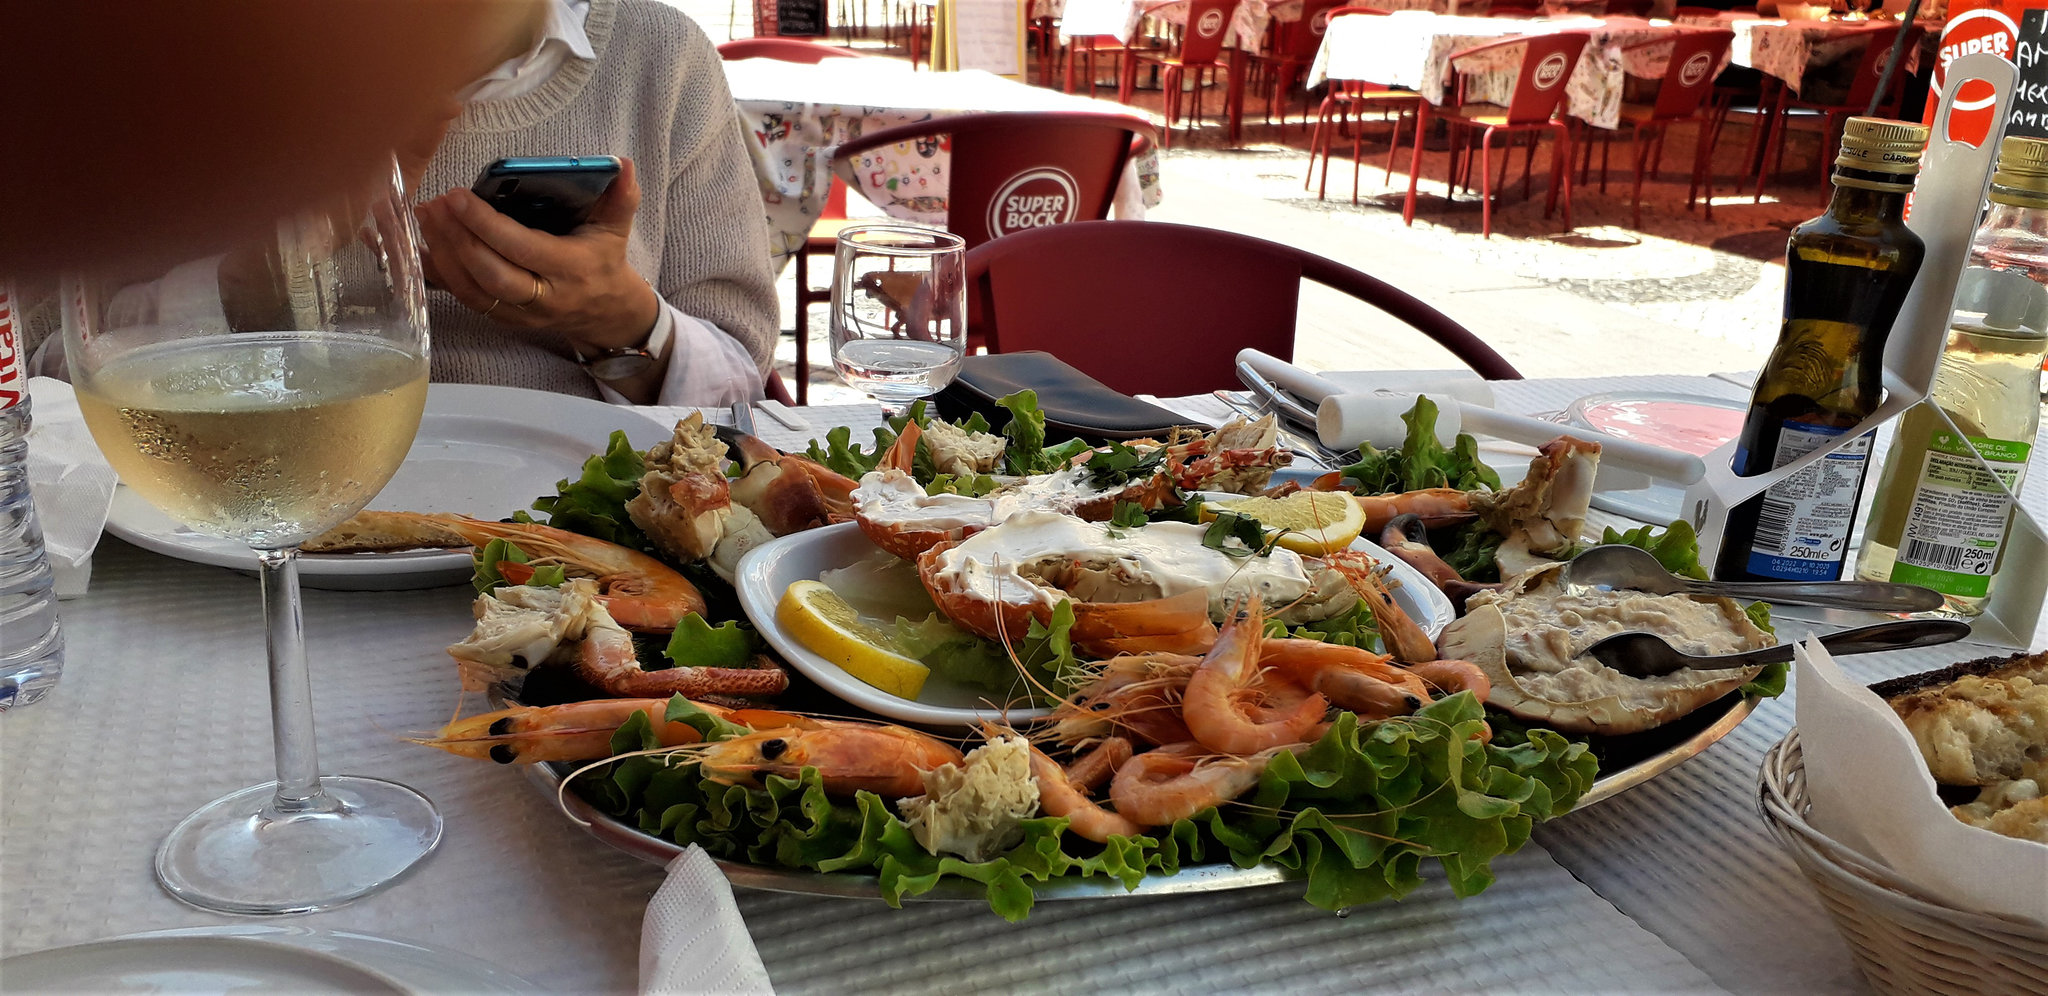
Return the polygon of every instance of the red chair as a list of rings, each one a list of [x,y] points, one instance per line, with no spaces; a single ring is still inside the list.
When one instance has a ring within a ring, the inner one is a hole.
[[[1670,124],[1681,121],[1699,121],[1702,103],[1712,90],[1715,78],[1734,36],[1731,30],[1699,30],[1625,46],[1620,51],[1625,60],[1629,53],[1669,46],[1670,52],[1654,103],[1623,103],[1620,109],[1621,122],[1631,128],[1631,142],[1635,157],[1632,226],[1641,227],[1641,194],[1645,171],[1653,173],[1662,154],[1664,135]],[[1711,199],[1708,155],[1710,148],[1708,127],[1700,121],[1694,153],[1692,177],[1695,188],[1705,183]],[[1610,142],[1618,130],[1599,129],[1602,148],[1601,193],[1605,193]],[[1581,181],[1585,180],[1592,156],[1592,143],[1585,144]]]
[[[1479,338],[1427,304],[1365,273],[1294,247],[1216,229],[1155,222],[1104,221],[1022,231],[969,251],[966,262],[971,314],[980,316],[991,352],[1046,350],[1120,392],[1178,396],[1237,386],[1234,365],[1237,351],[1250,346],[1283,358],[1293,356],[1301,281],[1311,280],[1360,299],[1429,336],[1489,379],[1519,379],[1517,370]]]
[[[1343,7],[1345,0],[1304,0],[1300,18],[1291,22],[1275,22],[1273,26],[1274,42],[1266,54],[1252,56],[1253,62],[1263,66],[1271,73],[1273,86],[1268,96],[1265,119],[1270,122],[1275,108],[1281,106],[1282,99],[1314,59],[1322,43],[1329,20],[1340,10],[1368,10],[1372,8]],[[1284,106],[1281,110],[1282,125],[1286,124]]]
[[[1754,198],[1759,204],[1768,175],[1782,170],[1784,136],[1793,113],[1803,112],[1820,118],[1823,150],[1819,165],[1823,199],[1829,196],[1828,180],[1845,119],[1865,114],[1874,97],[1888,57],[1902,29],[1899,25],[1853,28],[1824,37],[1830,40],[1856,34],[1864,37],[1863,48],[1854,67],[1846,95],[1839,103],[1825,103],[1805,100],[1791,94],[1791,88],[1767,77],[1766,87],[1774,85],[1776,94],[1767,123],[1769,135],[1757,174]],[[1878,106],[1878,117],[1896,117],[1907,73],[1898,72]],[[1915,25],[1903,28],[1908,32],[1906,50],[1911,52],[1923,29]],[[1769,170],[1762,168],[1762,162],[1771,162]]]
[[[856,51],[820,43],[796,39],[759,37],[729,41],[716,46],[720,57],[723,61],[733,61],[750,58],[763,58],[792,63],[816,64],[830,58],[859,58],[864,56]]]
[[[1537,140],[1544,131],[1555,135],[1551,182],[1544,216],[1548,219],[1555,207],[1562,187],[1565,226],[1571,228],[1571,128],[1556,116],[1563,106],[1567,83],[1591,37],[1586,32],[1561,32],[1514,37],[1452,53],[1447,71],[1458,75],[1454,102],[1441,108],[1420,101],[1413,143],[1409,188],[1403,209],[1404,223],[1413,224],[1425,133],[1432,117],[1443,117],[1452,128],[1451,185],[1457,185],[1460,139],[1464,130],[1482,128],[1481,146],[1482,234],[1490,239],[1495,181],[1491,168],[1492,141],[1496,133],[1533,133],[1525,164],[1524,197],[1528,196],[1529,180]],[[1483,54],[1518,46],[1523,50],[1509,104],[1505,105],[1464,101],[1465,74],[1459,66]],[[1467,151],[1465,165],[1469,190],[1470,155]],[[1501,180],[1505,180],[1506,158],[1502,159]]]
[[[1085,66],[1089,95],[1093,97],[1099,85],[1095,57],[1101,54],[1110,60],[1121,80],[1121,60],[1131,47],[1112,35],[1074,37],[1068,41],[1062,88],[1063,92],[1071,93],[1075,90],[1074,72],[1077,61]]]
[[[831,289],[813,287],[809,280],[809,261],[814,254],[830,255],[835,251],[838,231],[846,225],[846,187],[838,178],[832,177],[819,219],[808,233],[805,245],[794,254],[794,304],[796,355],[795,404],[808,404],[808,357],[809,335],[808,313],[811,305],[828,301]],[[764,58],[793,63],[814,64],[837,58],[865,58],[860,52],[802,40],[774,38],[751,38],[731,41],[717,46],[721,59],[728,61],[750,58]]]
[[[1204,81],[1219,68],[1219,62],[1239,0],[1188,0],[1188,20],[1176,50],[1125,48],[1118,102],[1131,104],[1139,64],[1148,63],[1160,66],[1166,126],[1161,145],[1170,147],[1171,130],[1179,119],[1187,70],[1193,69],[1194,112],[1190,120],[1190,130],[1200,122]],[[1244,82],[1236,72],[1231,72],[1226,93],[1226,114],[1238,106],[1238,96]],[[1168,0],[1147,6],[1148,12],[1181,0]]]
[[[1314,175],[1317,157],[1320,153],[1323,177],[1318,189],[1318,200],[1326,197],[1327,175],[1334,136],[1340,130],[1348,128],[1353,139],[1352,154],[1354,173],[1352,203],[1357,204],[1364,111],[1394,111],[1394,126],[1389,137],[1388,158],[1384,182],[1390,182],[1402,124],[1422,98],[1417,93],[1362,81],[1331,80],[1318,112],[1317,122],[1311,135],[1310,162],[1303,184],[1306,190]],[[1387,16],[1389,11],[1369,7],[1347,6],[1330,10],[1329,19],[1359,16]],[[1337,119],[1334,128],[1331,121],[1334,111]]]

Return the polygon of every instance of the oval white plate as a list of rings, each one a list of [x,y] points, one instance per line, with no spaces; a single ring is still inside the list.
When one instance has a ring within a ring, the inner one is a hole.
[[[224,925],[159,931],[22,954],[0,961],[8,989],[33,992],[160,993],[253,991],[303,993],[538,993],[530,983],[473,956],[365,934],[263,925]]]
[[[494,520],[528,507],[536,497],[553,493],[561,479],[578,477],[587,458],[604,451],[613,430],[624,430],[635,448],[644,448],[671,436],[673,427],[635,409],[557,393],[484,385],[432,384],[419,431],[403,465],[369,506],[376,509],[427,512],[457,512]],[[468,551],[412,551],[388,554],[305,555],[300,560],[300,579],[306,587],[339,590],[383,590],[431,587],[468,581],[473,569]],[[105,530],[122,539],[159,554],[207,565],[254,571],[259,565],[251,550],[228,540],[191,531],[124,486],[117,489]]]
[[[751,550],[739,564],[736,586],[743,608],[758,630],[788,663],[831,693],[860,708],[898,721],[928,725],[974,725],[984,720],[1019,722],[1044,716],[1049,710],[1038,708],[1003,709],[980,690],[948,682],[936,675],[928,680],[918,701],[908,700],[871,686],[806,648],[779,627],[775,610],[787,586],[799,580],[817,580],[825,571],[850,565],[878,551],[854,523],[847,523],[780,537]],[[1434,638],[1456,615],[1449,599],[1423,576],[1376,545],[1361,538],[1351,547],[1392,566],[1392,576],[1399,581],[1393,592],[1396,602]]]
[[[1686,488],[1656,481],[1645,488],[1613,491],[1596,491],[1591,500],[1592,507],[1641,522],[1662,526],[1682,517]],[[1588,409],[1620,402],[1658,401],[1678,403],[1743,412],[1747,410],[1746,401],[1740,400],[1663,392],[1609,392],[1590,395],[1573,402],[1566,412],[1570,425],[1610,432],[1618,432],[1614,426],[1595,426],[1586,415]],[[1668,446],[1662,439],[1652,436],[1645,441]]]

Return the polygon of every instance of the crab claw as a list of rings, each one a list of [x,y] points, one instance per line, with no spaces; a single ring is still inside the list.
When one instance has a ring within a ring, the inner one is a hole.
[[[730,497],[754,513],[772,534],[779,536],[853,519],[852,493],[859,483],[807,458],[781,452],[756,437],[742,434],[735,436],[743,474],[729,483]]]
[[[1420,572],[1448,596],[1457,610],[1462,614],[1467,599],[1476,592],[1497,589],[1499,584],[1484,584],[1467,581],[1450,565],[1442,559],[1428,543],[1426,524],[1420,515],[1405,513],[1389,521],[1378,537],[1379,545],[1411,567]]]

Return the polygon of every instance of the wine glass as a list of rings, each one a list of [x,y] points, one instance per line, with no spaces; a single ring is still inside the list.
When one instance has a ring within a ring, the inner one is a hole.
[[[355,514],[377,494],[403,461],[419,425],[428,387],[427,328],[417,230],[394,162],[388,179],[365,191],[283,219],[242,245],[164,270],[71,273],[62,281],[65,348],[81,409],[96,441],[127,487],[195,531],[247,543],[258,561],[266,627],[277,782],[243,789],[205,805],[172,829],[155,856],[157,879],[172,896],[203,909],[248,914],[307,913],[339,905],[392,883],[434,848],[442,834],[439,813],[420,793],[386,780],[319,774],[297,573],[297,545]]]
[[[848,385],[874,396],[889,414],[901,414],[910,403],[947,387],[959,371],[966,346],[964,240],[945,231],[894,224],[869,224],[843,228],[838,238],[831,301],[831,354],[840,376]]]

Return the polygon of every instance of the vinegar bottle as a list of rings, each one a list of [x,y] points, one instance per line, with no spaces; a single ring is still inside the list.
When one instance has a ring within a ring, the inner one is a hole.
[[[2003,141],[1989,196],[1991,208],[1973,239],[1966,268],[1959,280],[1951,327],[1928,402],[1939,407],[1962,433],[1951,432],[1930,407],[1916,406],[1904,415],[1880,478],[1857,565],[1858,578],[1920,584],[1943,592],[1950,612],[1973,616],[1984,610],[2011,526],[2014,506],[2005,489],[2019,490],[2040,422],[2039,377],[2048,343],[2048,184],[2048,140],[2010,136]]]
[[[1779,340],[1757,382],[1736,451],[1733,470],[1742,477],[1774,470],[1842,435],[1877,408],[1882,398],[1882,359],[1886,340],[1923,260],[1924,244],[1904,225],[1904,210],[1930,129],[1922,125],[1868,118],[1848,119],[1833,173],[1834,192],[1826,213],[1795,228],[1788,244],[1784,318]],[[1714,572],[1715,579],[1832,581],[1840,578],[1872,443],[1867,434],[1730,510]]]

